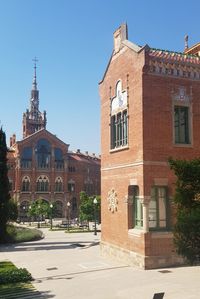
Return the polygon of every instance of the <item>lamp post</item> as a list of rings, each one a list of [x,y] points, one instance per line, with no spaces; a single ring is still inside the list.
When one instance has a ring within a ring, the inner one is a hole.
[[[38,228],[40,228],[40,205],[38,205]]]
[[[51,202],[50,207],[50,229],[52,230],[53,223],[52,222],[52,213],[53,205]]]
[[[96,221],[97,220],[96,217],[97,219],[96,215],[97,217],[96,213],[97,201],[96,196],[93,201],[94,205],[94,222],[95,220],[94,225],[95,225],[94,228],[94,235],[97,235],[97,232]]]
[[[29,226],[31,226],[31,208],[32,208],[30,204],[29,209],[29,217],[30,215],[29,222]]]
[[[68,217],[68,230],[69,232],[70,218],[70,205],[71,205],[69,201],[67,203]]]
[[[23,225],[25,221],[25,211],[26,207],[24,205],[23,208]]]

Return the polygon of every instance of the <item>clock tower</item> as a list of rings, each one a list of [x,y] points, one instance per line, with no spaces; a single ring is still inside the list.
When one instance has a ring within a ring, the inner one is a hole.
[[[46,121],[47,123],[46,116],[46,112],[45,110],[42,114],[39,110],[39,91],[37,88],[37,80],[36,71],[37,67],[36,64],[37,60],[36,58],[32,61],[34,61],[34,74],[32,86],[30,104],[30,109],[27,109],[25,113],[23,113],[23,138],[25,138],[37,131],[41,130],[42,129],[46,129]]]

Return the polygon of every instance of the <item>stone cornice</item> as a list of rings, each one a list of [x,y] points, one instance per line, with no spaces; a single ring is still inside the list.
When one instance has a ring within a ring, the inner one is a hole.
[[[157,58],[153,57],[155,58],[150,58],[148,65],[149,67],[147,72],[151,74],[174,77],[179,78],[184,78],[194,80],[200,80],[200,64],[193,64],[188,62],[180,61],[171,61],[167,59],[163,58]]]

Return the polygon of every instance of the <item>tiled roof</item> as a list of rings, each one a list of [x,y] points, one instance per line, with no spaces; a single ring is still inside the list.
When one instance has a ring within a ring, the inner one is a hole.
[[[89,163],[100,164],[100,159],[97,157],[87,156],[83,154],[70,153],[70,159],[74,159],[75,160],[84,162]]]
[[[186,54],[180,52],[176,52],[165,50],[151,48],[150,47],[149,52],[150,57],[160,58],[163,59],[168,60],[171,62],[175,62],[195,64],[200,65],[200,58],[199,56]]]

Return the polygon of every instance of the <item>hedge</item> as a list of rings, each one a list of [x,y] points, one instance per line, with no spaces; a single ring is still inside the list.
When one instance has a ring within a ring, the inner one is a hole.
[[[14,283],[17,282],[26,282],[32,280],[32,276],[31,275],[27,270],[28,269],[22,268],[9,268],[5,269],[0,270],[0,284]]]

